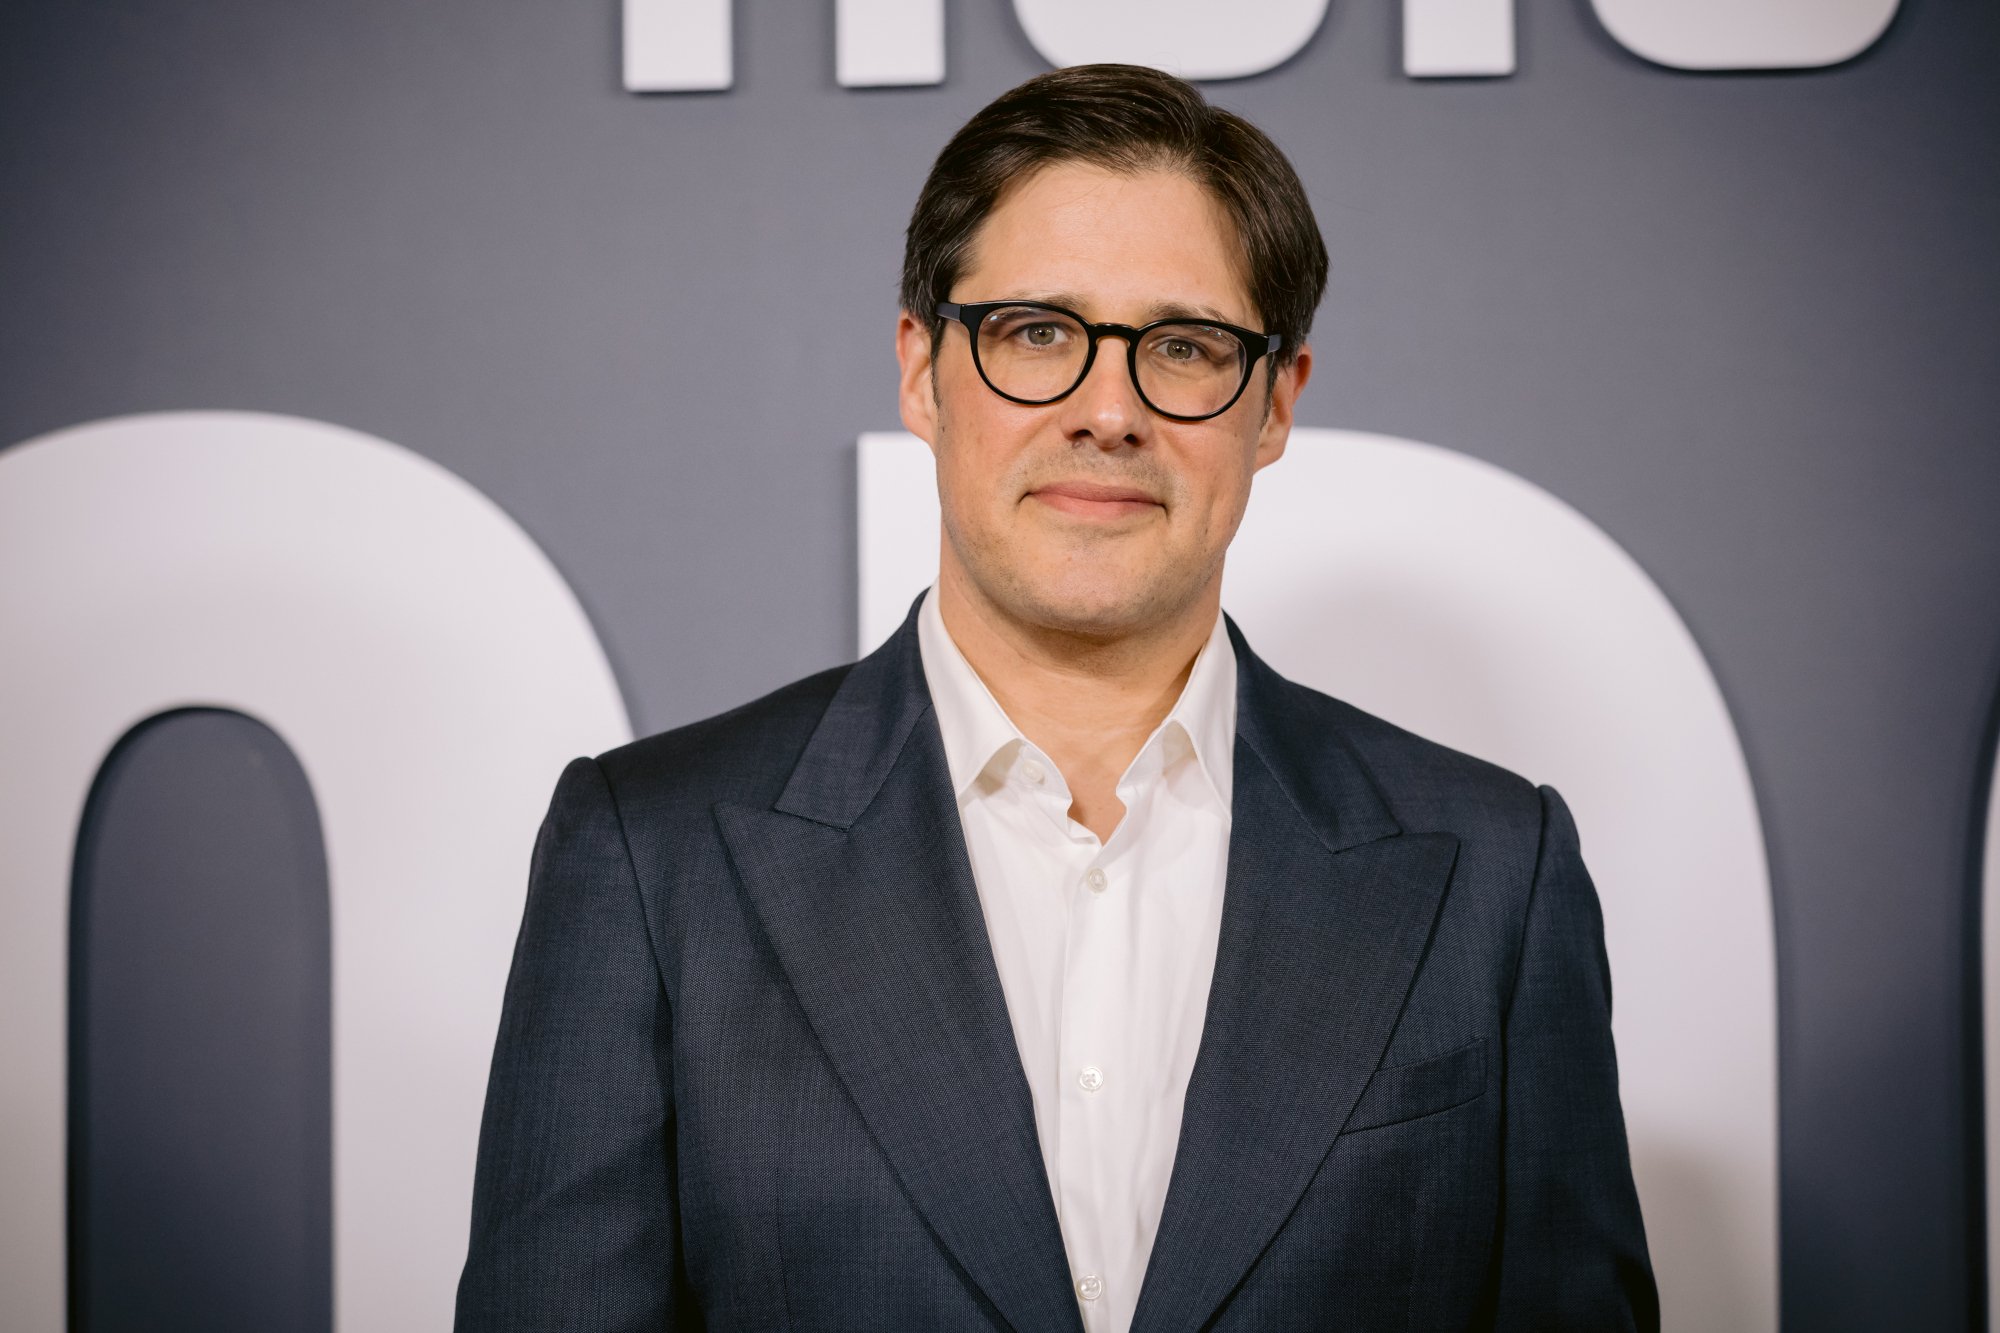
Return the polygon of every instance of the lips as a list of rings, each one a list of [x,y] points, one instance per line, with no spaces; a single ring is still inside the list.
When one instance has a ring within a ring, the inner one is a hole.
[[[1106,518],[1121,517],[1159,508],[1159,502],[1150,494],[1137,488],[1081,481],[1065,481],[1039,487],[1029,493],[1036,499],[1052,507],[1075,516],[1089,518]]]

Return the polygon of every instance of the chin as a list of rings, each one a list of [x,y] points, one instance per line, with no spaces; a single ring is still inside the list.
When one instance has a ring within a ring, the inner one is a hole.
[[[1123,636],[1170,618],[1184,600],[1156,580],[1117,581],[1094,578],[1080,583],[1065,580],[1023,581],[1012,609],[1024,621],[1046,629],[1087,638],[1110,639]]]

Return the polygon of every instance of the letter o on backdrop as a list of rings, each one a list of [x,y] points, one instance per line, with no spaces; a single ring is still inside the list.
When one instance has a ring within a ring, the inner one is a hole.
[[[64,430],[0,453],[0,938],[0,1327],[34,1333],[63,1329],[66,926],[70,859],[85,798],[106,752],[137,721],[176,707],[213,706],[243,710],[271,725],[299,757],[319,802],[329,868],[333,972],[335,1310],[340,1328],[383,1333],[447,1328],[467,1234],[476,1135],[487,1068],[535,830],[562,763],[631,738],[623,703],[596,635],[563,578],[520,527],[465,481],[403,448],[322,422],[221,411],[132,416]]]
[[[1015,13],[1033,47],[1055,67],[1106,61],[1147,65],[1190,79],[1212,80],[1244,77],[1271,70],[1302,50],[1324,21],[1329,0],[1263,0],[1254,8],[1185,0],[1014,0]]]
[[[1627,1126],[1668,1328],[1693,1333],[1769,1333],[1777,1327],[1776,987],[1768,869],[1754,794],[1728,710],[1696,642],[1658,587],[1615,541],[1573,509],[1516,475],[1448,449],[1353,431],[1295,429],[1286,457],[1261,476],[1228,560],[1223,602],[1258,652],[1281,672],[1435,739],[1559,787],[1572,807],[1603,905],[1616,999],[1614,1021]],[[938,505],[932,456],[914,436],[865,435],[859,449],[860,635],[864,650],[883,640],[937,570]]]
[[[1597,16],[1614,39],[1631,52],[1666,67],[1689,70],[1739,70],[1823,67],[1844,62],[1864,52],[1880,38],[1899,9],[1900,0],[1591,0]]]

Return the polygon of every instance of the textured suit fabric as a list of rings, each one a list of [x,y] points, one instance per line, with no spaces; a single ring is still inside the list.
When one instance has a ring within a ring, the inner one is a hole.
[[[538,841],[493,1067],[479,1149],[470,1253],[459,1289],[459,1330],[1081,1328],[1021,1069],[972,881],[910,621],[876,653],[724,715],[569,766]],[[1231,625],[1239,667],[1233,827],[1217,966],[1164,1213],[1134,1320],[1135,1330],[1653,1330],[1659,1317],[1620,1116],[1600,915],[1568,814],[1557,795],[1282,679],[1251,654]]]

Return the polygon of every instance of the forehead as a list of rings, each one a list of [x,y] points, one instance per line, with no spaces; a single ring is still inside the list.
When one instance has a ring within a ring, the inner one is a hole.
[[[1243,250],[1234,222],[1211,190],[1173,170],[1115,171],[1087,163],[1065,162],[1043,167],[1011,185],[981,225],[955,290],[958,300],[985,300],[1070,293],[1096,307],[1079,312],[1095,319],[1125,319],[1161,303],[1210,308],[1234,322],[1250,322],[1251,311]]]

